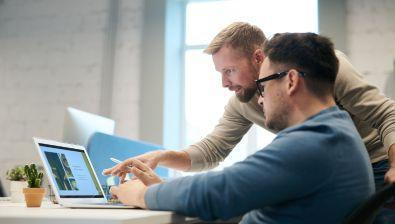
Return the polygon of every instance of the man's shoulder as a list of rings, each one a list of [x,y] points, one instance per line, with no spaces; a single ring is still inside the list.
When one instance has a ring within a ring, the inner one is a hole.
[[[288,161],[294,161],[296,162],[300,160],[307,161],[312,164],[320,164],[320,166],[333,167],[334,161],[328,158],[335,158],[335,156],[339,151],[341,145],[347,145],[358,148],[363,146],[361,139],[359,143],[354,139],[358,139],[358,134],[356,130],[350,129],[343,129],[352,125],[344,112],[338,111],[334,119],[329,116],[325,118],[321,117],[309,120],[303,123],[284,130],[279,133],[270,145],[262,151],[269,149],[267,153],[276,155]],[[357,150],[347,150],[347,153],[353,153]]]
[[[260,105],[258,103],[258,99],[255,95],[250,101],[246,102],[242,102],[238,99],[236,95],[232,95],[229,100],[226,106],[227,107],[239,112],[240,114],[244,114],[244,115],[257,112],[262,113],[262,109]]]
[[[336,86],[343,85],[347,85],[344,83],[350,82],[354,78],[361,79],[362,75],[357,71],[351,63],[350,60],[346,54],[341,51],[335,49],[335,53],[338,59],[339,63],[339,68],[335,84]],[[337,89],[338,88],[335,88],[335,93]]]
[[[339,59],[339,57],[342,58],[347,58],[346,54],[343,52],[337,49],[335,49],[335,54]]]
[[[344,62],[350,63],[349,60],[350,60],[348,56],[343,52],[339,50],[336,49],[335,52],[335,54],[339,61],[339,64],[346,63]]]
[[[297,142],[303,145],[306,144],[316,144],[322,141],[326,141],[330,138],[336,138],[340,135],[348,133],[349,136],[350,132],[352,134],[358,135],[357,131],[353,128],[353,124],[349,114],[335,106],[331,108],[324,110],[313,116],[304,122],[300,124],[290,127],[278,133],[278,138],[283,138],[287,141]]]
[[[317,127],[326,126],[330,126],[334,128],[337,128],[337,126],[334,122],[344,122],[348,123],[353,121],[351,119],[349,115],[349,114],[342,110],[337,106],[331,106],[331,107],[324,109],[317,113],[311,116],[303,122],[297,125],[295,125],[283,130],[285,132],[290,132],[308,130]]]

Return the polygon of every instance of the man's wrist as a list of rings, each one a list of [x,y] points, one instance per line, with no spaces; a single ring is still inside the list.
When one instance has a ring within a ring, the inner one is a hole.
[[[146,209],[147,207],[146,203],[145,202],[145,194],[148,188],[149,187],[146,187],[142,189],[139,196],[139,207]]]
[[[167,162],[168,158],[168,154],[169,150],[165,150],[161,149],[163,150],[158,150],[157,153],[156,157],[157,156],[158,165],[165,165],[168,161]]]
[[[176,157],[180,166],[180,170],[184,171],[188,171],[191,167],[191,160],[188,153],[183,150],[179,150],[181,151],[173,151],[176,153]]]
[[[389,147],[388,154],[388,161],[390,166],[395,168],[395,144],[393,144]]]
[[[158,165],[160,165],[184,171],[189,169],[190,167],[190,160],[189,156],[185,151],[165,150],[161,150],[158,160]]]

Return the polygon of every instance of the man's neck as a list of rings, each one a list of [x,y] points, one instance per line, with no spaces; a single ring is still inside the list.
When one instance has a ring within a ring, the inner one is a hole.
[[[328,97],[325,99],[320,99],[313,97],[305,97],[307,98],[302,98],[296,102],[295,102],[292,113],[291,111],[290,113],[289,126],[291,126],[299,124],[307,120],[307,119],[323,110],[336,105],[335,101],[332,97]]]

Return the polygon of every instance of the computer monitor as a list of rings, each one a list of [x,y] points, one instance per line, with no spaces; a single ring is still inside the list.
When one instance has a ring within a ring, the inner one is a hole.
[[[0,197],[6,197],[6,195],[2,185],[1,180],[0,179]]]
[[[111,135],[114,134],[115,123],[114,120],[94,114],[83,111],[70,107],[68,107],[66,112],[64,124],[63,137],[63,141],[67,143],[78,145],[87,146],[90,137],[96,132],[100,132]]]

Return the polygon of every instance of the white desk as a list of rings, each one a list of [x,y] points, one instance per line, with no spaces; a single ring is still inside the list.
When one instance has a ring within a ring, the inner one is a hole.
[[[142,224],[177,223],[193,223],[194,219],[187,218],[183,216],[175,214],[171,212],[155,211],[150,211],[138,209],[75,209],[65,208],[58,205],[51,204],[50,202],[44,201],[40,208],[27,208],[24,203],[13,203],[0,201],[0,224],[17,224],[21,223],[38,224],[45,224],[49,223],[62,224],[102,224],[126,224],[130,223],[137,224]]]

